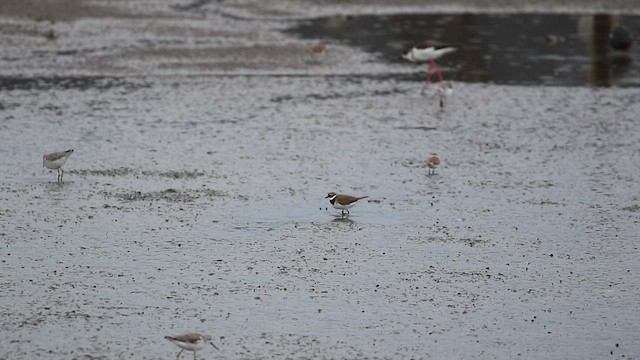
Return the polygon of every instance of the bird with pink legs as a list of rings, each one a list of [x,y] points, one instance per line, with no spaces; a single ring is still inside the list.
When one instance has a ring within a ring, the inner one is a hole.
[[[426,40],[416,45],[409,51],[402,55],[403,58],[415,63],[426,62],[428,63],[428,68],[427,77],[422,92],[424,93],[425,88],[429,85],[434,69],[441,83],[444,79],[442,73],[435,61],[446,54],[456,51],[458,49],[442,42],[434,40]]]

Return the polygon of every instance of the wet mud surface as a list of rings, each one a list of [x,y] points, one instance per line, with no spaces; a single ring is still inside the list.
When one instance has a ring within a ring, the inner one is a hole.
[[[640,306],[638,233],[640,216],[640,99],[636,87],[507,86],[454,82],[454,93],[440,110],[433,85],[421,96],[421,73],[403,64],[383,63],[357,49],[331,44],[320,54],[308,50],[314,43],[281,32],[305,11],[286,2],[255,12],[255,3],[220,9],[217,2],[202,2],[203,16],[184,4],[158,2],[143,11],[155,14],[155,27],[185,21],[209,35],[217,31],[243,34],[212,45],[213,52],[180,58],[169,55],[131,56],[123,30],[151,20],[118,14],[140,13],[119,4],[106,18],[82,15],[54,23],[74,35],[51,42],[41,35],[2,38],[17,61],[0,63],[0,147],[5,159],[0,164],[0,359],[173,359],[179,349],[162,337],[194,330],[210,334],[220,351],[207,347],[197,355],[204,359],[332,358],[575,358],[639,358]],[[233,50],[239,41],[257,45],[255,55],[269,43],[286,41],[288,51],[268,61],[232,50],[220,55],[218,47]],[[75,151],[65,165],[64,184],[55,183],[56,172],[42,169],[42,154],[73,147]],[[329,190],[365,196],[346,219],[324,198]],[[67,41],[98,50],[79,55],[31,57],[35,47],[56,47]],[[104,41],[123,46],[122,58],[96,65],[106,58],[116,58],[110,45],[95,41],[85,30],[102,31],[108,17],[113,34]],[[16,17],[1,24],[39,32],[44,22]],[[426,157],[436,151],[444,162],[435,175],[427,176]],[[216,67],[237,53],[243,60]],[[200,48],[196,30],[187,47]],[[155,42],[166,38],[154,32],[147,37]]]

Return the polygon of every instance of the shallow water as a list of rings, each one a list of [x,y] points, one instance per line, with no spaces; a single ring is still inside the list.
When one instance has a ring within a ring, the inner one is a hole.
[[[377,55],[383,60],[394,63],[406,63],[400,56],[415,44],[428,39],[436,39],[456,47],[458,51],[447,55],[438,61],[445,71],[447,79],[469,82],[521,85],[580,86],[584,85],[640,87],[640,72],[632,60],[640,58],[640,46],[633,46],[628,53],[614,52],[609,46],[609,30],[620,24],[634,34],[640,34],[640,17],[636,16],[549,14],[542,13],[514,14],[481,13],[427,14],[362,15],[350,16],[339,15],[312,19],[291,28],[290,33],[309,39],[322,39],[358,47]],[[421,65],[421,71],[426,71],[426,66]]]
[[[513,86],[456,82],[455,92],[440,110],[433,86],[421,95],[421,83],[410,77],[392,76],[400,64],[364,63],[361,73],[350,76],[350,64],[336,68],[336,53],[362,60],[366,55],[333,46],[312,67],[300,70],[297,59],[272,70],[268,61],[262,74],[245,68],[224,74],[102,74],[72,74],[34,76],[3,71],[0,116],[0,150],[7,160],[0,163],[0,314],[0,359],[57,358],[146,359],[173,358],[178,350],[162,336],[196,330],[211,334],[220,351],[208,347],[198,355],[203,358],[514,358],[634,358],[640,353],[636,335],[640,332],[637,248],[640,103],[636,89],[550,86]],[[71,147],[76,150],[65,166],[65,183],[55,184],[55,173],[41,168],[41,154]],[[371,196],[352,209],[350,218],[341,219],[325,197],[330,190]],[[434,151],[444,160],[436,175],[428,176],[424,160]],[[306,45],[290,38],[293,49],[306,58]],[[239,19],[235,27],[252,26]]]

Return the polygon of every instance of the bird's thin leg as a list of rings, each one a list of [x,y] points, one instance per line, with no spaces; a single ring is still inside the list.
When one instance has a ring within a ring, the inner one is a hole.
[[[181,354],[184,350],[185,349],[181,349],[179,353],[177,355],[176,360],[179,360],[179,358]]]
[[[432,75],[433,75],[433,67],[431,63],[429,63],[428,68],[428,72],[427,77],[425,82],[425,86],[428,86],[429,82],[430,83]]]
[[[424,95],[425,91],[429,84],[432,76],[432,72],[433,70],[431,64],[428,65],[427,77],[425,78],[425,82],[422,89],[421,94]]]
[[[197,352],[195,350],[194,352],[194,360],[197,360],[196,357]]]
[[[443,81],[443,77],[441,72],[435,61],[436,60],[430,60],[430,63],[435,69],[440,81]]]
[[[63,174],[64,172],[62,168],[59,168],[60,172],[60,182],[63,182]]]

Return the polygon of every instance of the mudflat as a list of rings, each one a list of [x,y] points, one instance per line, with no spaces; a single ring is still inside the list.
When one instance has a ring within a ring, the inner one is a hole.
[[[163,336],[195,331],[211,335],[220,352],[209,346],[197,354],[201,358],[239,359],[556,358],[640,358],[639,253],[640,99],[636,88],[509,86],[458,82],[441,110],[434,85],[421,95],[422,82],[388,75],[416,71],[401,64],[385,64],[372,55],[336,42],[314,52],[315,43],[282,31],[301,19],[323,15],[421,10],[420,4],[371,2],[179,2],[159,1],[82,3],[6,1],[0,7],[3,59],[0,63],[0,233],[0,359],[170,359],[179,350]],[[42,154],[75,148],[65,167],[64,183],[56,183],[56,172],[42,168]],[[341,217],[324,196],[331,191],[369,197],[351,208],[350,217]],[[434,151],[443,160],[435,175],[428,175],[426,160]],[[554,2],[550,10],[586,10],[570,2]],[[632,1],[618,1],[610,8],[622,12],[636,10]],[[447,7],[480,11],[475,2],[458,1]],[[497,2],[491,7],[522,12],[515,2]],[[595,13],[603,2],[578,2]],[[449,5],[436,3],[424,9],[437,11]],[[546,8],[547,1],[529,2]]]

